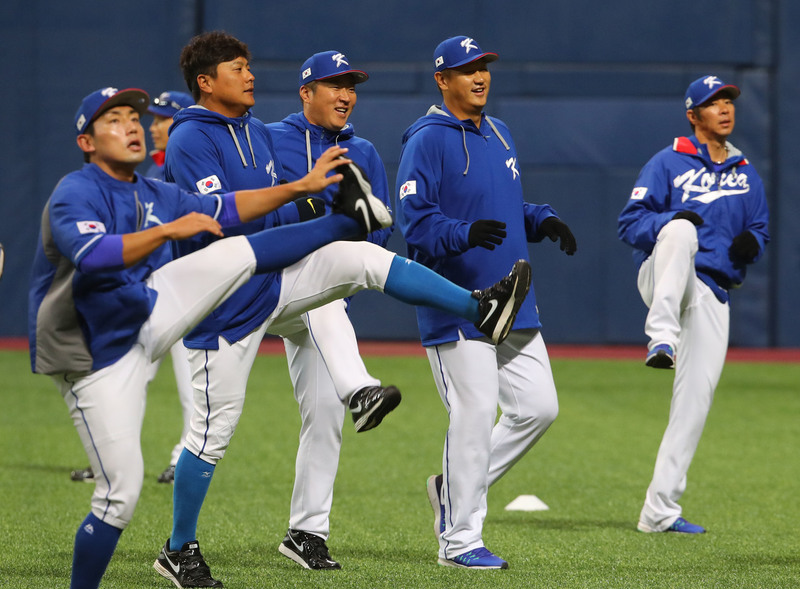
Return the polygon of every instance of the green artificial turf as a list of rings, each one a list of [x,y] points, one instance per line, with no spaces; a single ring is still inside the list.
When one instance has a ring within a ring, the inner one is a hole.
[[[437,566],[432,514],[425,492],[426,477],[441,471],[441,451],[447,420],[424,357],[366,357],[370,372],[403,390],[403,403],[376,430],[356,435],[348,420],[334,499],[329,548],[344,570],[329,572],[306,571],[276,552],[287,526],[299,422],[283,356],[259,356],[252,374],[244,413],[230,449],[216,471],[199,525],[201,547],[214,575],[229,588],[324,588],[647,587],[787,588],[800,586],[800,501],[800,365],[728,363],[681,501],[686,518],[709,529],[706,535],[642,534],[635,527],[668,411],[672,372],[646,369],[639,360],[553,360],[560,401],[560,416],[539,444],[491,489],[484,539],[488,547],[511,563],[507,571],[464,571]],[[63,402],[48,377],[30,375],[25,352],[0,351],[0,402],[0,587],[31,589],[68,587],[74,532],[88,511],[92,485],[69,481],[69,471],[88,464]],[[180,432],[180,412],[171,371],[166,364],[151,387],[143,434],[146,480],[134,520],[122,537],[101,587],[129,589],[171,587],[151,566],[171,529],[171,486],[155,483]],[[551,508],[540,512],[505,512],[504,506],[523,493],[536,495]]]

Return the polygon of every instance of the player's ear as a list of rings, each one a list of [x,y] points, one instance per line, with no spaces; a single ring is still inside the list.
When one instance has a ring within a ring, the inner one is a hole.
[[[299,91],[299,95],[303,103],[309,103],[312,91],[310,87],[304,84],[300,87]]]
[[[85,154],[89,154],[94,153],[95,149],[94,141],[93,136],[85,133],[77,136],[76,141],[78,146]]]
[[[697,118],[695,114],[694,109],[690,109],[686,111],[686,116],[689,122],[692,126],[695,126],[697,122]]]
[[[213,89],[212,81],[213,77],[206,74],[198,74],[196,80],[199,89],[202,94],[211,94]]]
[[[447,80],[445,72],[435,72],[434,75],[435,80],[440,91],[441,91],[447,88]]]

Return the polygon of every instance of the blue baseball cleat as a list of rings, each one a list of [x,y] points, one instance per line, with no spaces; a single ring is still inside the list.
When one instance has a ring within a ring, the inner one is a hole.
[[[650,367],[664,369],[670,369],[674,367],[675,359],[675,354],[673,348],[668,344],[657,344],[650,349],[646,358],[646,365]]]
[[[508,563],[492,553],[486,547],[481,547],[456,556],[450,559],[442,558],[437,559],[440,565],[459,568],[482,569],[508,569]]]
[[[705,533],[706,531],[703,527],[689,522],[682,517],[678,517],[666,531],[689,534],[696,534]]]

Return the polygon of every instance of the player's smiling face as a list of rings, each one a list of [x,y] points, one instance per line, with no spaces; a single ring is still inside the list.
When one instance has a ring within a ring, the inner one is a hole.
[[[347,74],[329,79],[302,86],[300,90],[300,95],[303,102],[303,111],[306,117],[312,124],[321,126],[330,131],[339,131],[345,126],[357,100],[354,76]]]
[[[204,75],[198,76],[198,84],[201,89],[201,95],[200,104],[214,111],[229,117],[238,117],[243,115],[255,104],[254,93],[254,76],[251,72],[248,60],[242,56],[236,59],[218,64],[215,77]]]
[[[140,122],[140,114],[130,106],[116,106],[104,112],[92,123],[93,135],[83,134],[78,137],[78,143],[82,150],[90,154],[91,162],[95,163],[111,175],[120,179],[129,179],[137,165],[146,158],[146,147],[144,130]]]
[[[448,69],[436,74],[436,79],[443,96],[445,104],[450,111],[460,119],[471,118],[479,118],[486,104],[491,84],[491,76],[485,59],[481,59],[457,68]]]

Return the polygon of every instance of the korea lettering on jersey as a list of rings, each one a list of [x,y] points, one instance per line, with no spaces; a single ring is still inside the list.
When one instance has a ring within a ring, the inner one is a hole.
[[[729,158],[722,164],[715,164],[709,159],[706,149],[694,138],[681,137],[676,139],[672,146],[659,152],[643,168],[627,203],[619,217],[618,232],[621,239],[635,248],[634,259],[638,267],[652,251],[661,228],[679,211],[690,210],[697,213],[704,221],[697,229],[700,248],[695,261],[696,268],[714,275],[716,283],[726,290],[743,282],[746,269],[742,264],[734,264],[727,252],[733,238],[744,231],[752,232],[762,249],[769,240],[767,207],[763,184],[755,169],[739,150],[729,144]]]

